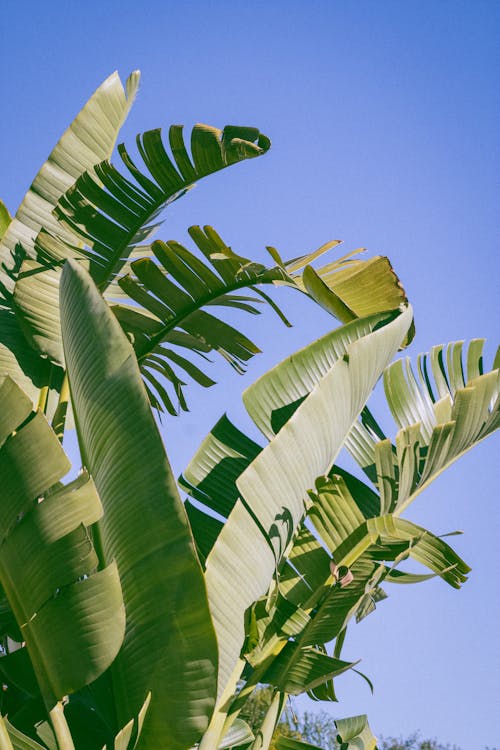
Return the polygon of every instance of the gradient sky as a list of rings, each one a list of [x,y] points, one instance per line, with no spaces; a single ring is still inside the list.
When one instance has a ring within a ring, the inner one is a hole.
[[[3,1],[1,14],[2,110],[0,121],[0,195],[13,214],[35,173],[65,128],[99,83],[116,68],[124,76],[138,67],[143,73],[141,92],[120,138],[130,143],[136,132],[173,123],[254,124],[274,140],[270,154],[208,179],[171,208],[159,236],[184,242],[188,225],[211,223],[235,250],[263,261],[265,244],[277,246],[284,257],[294,257],[334,238],[344,239],[346,251],[361,246],[389,256],[415,308],[417,332],[410,354],[450,340],[487,337],[489,366],[498,334],[500,268],[498,259],[499,151],[499,0],[343,0],[299,2],[215,2],[123,1],[72,3]],[[324,705],[335,717],[367,712],[374,731],[388,735],[416,731],[473,750],[499,744],[498,710],[500,703],[499,588],[498,438],[491,438],[446,472],[412,507],[407,516],[437,533],[460,529],[466,532],[452,544],[473,568],[469,582],[458,593],[439,580],[413,587],[390,587],[390,599],[348,635],[344,657],[358,658],[376,685],[374,697],[355,674],[338,679],[339,704]],[[243,388],[282,357],[331,328],[332,318],[290,294],[278,298],[296,326],[289,332],[267,314],[242,323],[264,350],[242,379],[218,363],[211,371],[222,384],[206,391],[191,387],[191,413],[164,422],[163,434],[175,468],[180,472],[202,438],[225,409],[243,427],[247,426],[238,398]]]

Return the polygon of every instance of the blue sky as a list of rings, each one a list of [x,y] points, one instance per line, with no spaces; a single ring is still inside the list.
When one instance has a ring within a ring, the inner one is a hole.
[[[116,68],[124,76],[137,67],[142,70],[142,88],[121,137],[130,144],[136,132],[173,123],[254,124],[273,139],[273,150],[263,158],[212,177],[171,207],[159,236],[184,242],[189,225],[211,223],[234,249],[263,261],[265,244],[276,245],[284,257],[294,257],[334,238],[344,239],[346,251],[361,246],[389,256],[415,308],[417,335],[410,354],[426,350],[435,343],[486,336],[490,358],[498,335],[500,265],[498,260],[499,76],[498,28],[500,5],[496,0],[372,0],[289,2],[150,2],[21,3],[4,0],[0,33],[2,72],[2,116],[0,120],[0,195],[13,213],[37,170],[66,126],[100,82]],[[360,679],[349,675],[337,681],[341,704],[326,708],[337,716],[368,712],[374,731],[386,734],[409,733],[415,729],[470,750],[498,744],[499,668],[498,538],[500,529],[496,487],[499,441],[493,437],[450,469],[417,501],[408,516],[436,532],[464,529],[453,545],[474,568],[469,581],[458,593],[438,580],[416,587],[392,587],[390,599],[349,635],[345,656],[363,658],[362,667],[376,683],[373,698]],[[285,355],[328,330],[332,322],[325,314],[291,296],[279,297],[296,327],[288,332],[268,315],[245,323],[264,350],[242,379],[218,364],[213,371],[222,384],[204,392],[192,388],[191,413],[165,422],[163,431],[175,468],[180,471],[201,439],[225,409],[244,426],[239,396],[244,387]]]

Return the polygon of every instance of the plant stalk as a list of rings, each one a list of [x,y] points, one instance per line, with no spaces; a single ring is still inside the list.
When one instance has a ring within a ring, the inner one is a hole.
[[[37,409],[45,414],[46,414],[48,405],[48,401],[50,392],[50,387],[52,382],[53,370],[53,365],[51,365],[50,368],[48,380],[48,383],[40,389],[40,393],[38,402]]]
[[[58,702],[49,712],[50,721],[57,741],[58,750],[75,750],[75,748],[69,727],[66,720],[62,703]]]
[[[59,398],[55,413],[52,422],[52,427],[61,444],[63,441],[65,424],[70,395],[69,382],[67,373],[65,373],[61,387]]]
[[[217,750],[218,747],[225,733],[225,725],[228,712],[231,705],[236,687],[244,668],[244,661],[239,659],[219,701],[216,705],[211,721],[200,742],[197,750]]]
[[[259,730],[257,731],[255,739],[248,750],[269,750],[270,745],[276,728],[288,698],[287,693],[276,692],[266,715]]]
[[[49,385],[41,387],[37,406],[37,410],[43,412],[45,415],[48,401],[49,390]]]
[[[13,750],[13,746],[6,727],[2,717],[0,715],[0,750]]]
[[[225,721],[223,733],[224,734],[228,731],[243,708],[248,698],[259,683],[261,678],[265,673],[269,666],[269,661],[265,660],[260,666],[256,667],[248,680],[237,696],[232,702]],[[282,646],[283,648],[286,642],[283,642]]]

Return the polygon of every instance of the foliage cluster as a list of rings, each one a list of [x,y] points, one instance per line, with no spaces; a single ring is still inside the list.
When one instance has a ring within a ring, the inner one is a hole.
[[[270,267],[237,254],[211,226],[189,228],[192,250],[175,240],[149,242],[162,212],[205,176],[267,153],[271,141],[255,127],[195,125],[187,146],[181,126],[171,126],[166,140],[157,129],[137,136],[137,152],[119,145],[120,169],[110,162],[117,135],[133,101],[140,77],[134,72],[124,86],[116,73],[106,80],[81,111],[40,170],[13,219],[0,203],[0,629],[3,690],[0,750],[185,750],[266,749],[301,750],[303,739],[274,733],[290,696],[306,693],[317,700],[336,701],[334,681],[358,662],[342,655],[347,626],[373,612],[391,585],[419,583],[435,576],[459,589],[470,570],[445,539],[401,517],[406,507],[448,466],[500,425],[498,355],[490,370],[484,365],[482,339],[437,346],[411,364],[408,358],[391,361],[414,338],[413,311],[387,257],[361,258],[357,250],[315,265],[338,241],[288,261],[270,246]],[[233,323],[232,310],[255,315],[263,304],[289,323],[271,295],[277,285],[306,296],[341,324],[273,368],[242,394],[246,410],[264,438],[258,443],[222,416],[176,481],[154,417],[162,411],[174,415],[187,408],[186,382],[210,387],[209,355],[218,354],[240,373],[259,347]],[[333,721],[339,748],[374,750],[376,742],[365,715]],[[395,439],[387,437],[366,403],[380,378],[396,425]],[[270,704],[254,731],[243,717],[248,700],[261,683],[273,689]],[[61,445],[66,430],[76,429],[82,469],[76,480],[64,481],[71,464]],[[356,477],[335,463],[343,447],[361,467]],[[310,717],[293,726],[291,731],[317,740]],[[418,575],[404,568],[408,558],[428,568]]]
[[[335,722],[331,715],[323,711],[316,712],[302,711],[288,704],[277,727],[276,733],[280,736],[293,738],[329,750],[338,750],[337,733]],[[380,737],[378,744],[378,750],[461,750],[457,746],[445,745],[435,739],[422,739],[421,732],[414,732],[406,737]],[[269,708],[272,698],[272,692],[270,688],[263,687],[255,691],[248,701],[242,714],[253,730],[257,732]],[[270,746],[270,750],[274,750],[276,746],[273,741]]]

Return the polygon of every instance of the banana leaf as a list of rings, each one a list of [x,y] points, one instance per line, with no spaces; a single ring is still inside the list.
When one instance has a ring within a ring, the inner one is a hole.
[[[2,477],[2,519],[0,525],[0,582],[14,614],[30,657],[45,704],[49,710],[64,696],[74,692],[95,679],[109,667],[123,642],[125,615],[117,568],[113,561],[98,571],[97,557],[87,528],[102,516],[102,508],[93,483],[85,473],[66,486],[59,483],[71,465],[42,413],[33,413],[30,400],[10,378],[4,378],[0,385],[0,469]]]
[[[127,617],[125,643],[108,673],[119,729],[138,714],[149,691],[152,696],[139,744],[141,750],[168,745],[173,750],[184,750],[198,740],[205,729],[214,706],[216,687],[217,649],[207,602],[204,580],[191,535],[188,522],[149,404],[132,347],[92,280],[77,262],[68,261],[63,273],[61,285],[62,332],[76,424],[83,460],[93,477],[104,508],[104,516],[98,525],[102,562],[115,558],[121,581]]]
[[[244,639],[244,612],[268,589],[275,570],[284,554],[305,511],[305,498],[316,477],[329,471],[350,429],[382,371],[397,350],[411,323],[412,313],[409,307],[387,323],[350,344],[343,358],[337,360],[293,416],[236,481],[241,497],[234,506],[207,559],[206,577],[210,606],[218,637],[219,649],[219,695],[235,669]]]
[[[96,91],[63,135],[36,176],[0,243],[0,281],[11,293],[14,287],[13,272],[25,256],[36,258],[35,241],[40,229],[50,232],[62,233],[63,238],[69,239],[73,237],[62,230],[53,212],[60,198],[84,172],[103,160],[109,158],[114,146],[118,132],[125,119],[134,100],[139,81],[139,74],[136,70],[126,81],[125,88],[116,72],[107,78]]]

